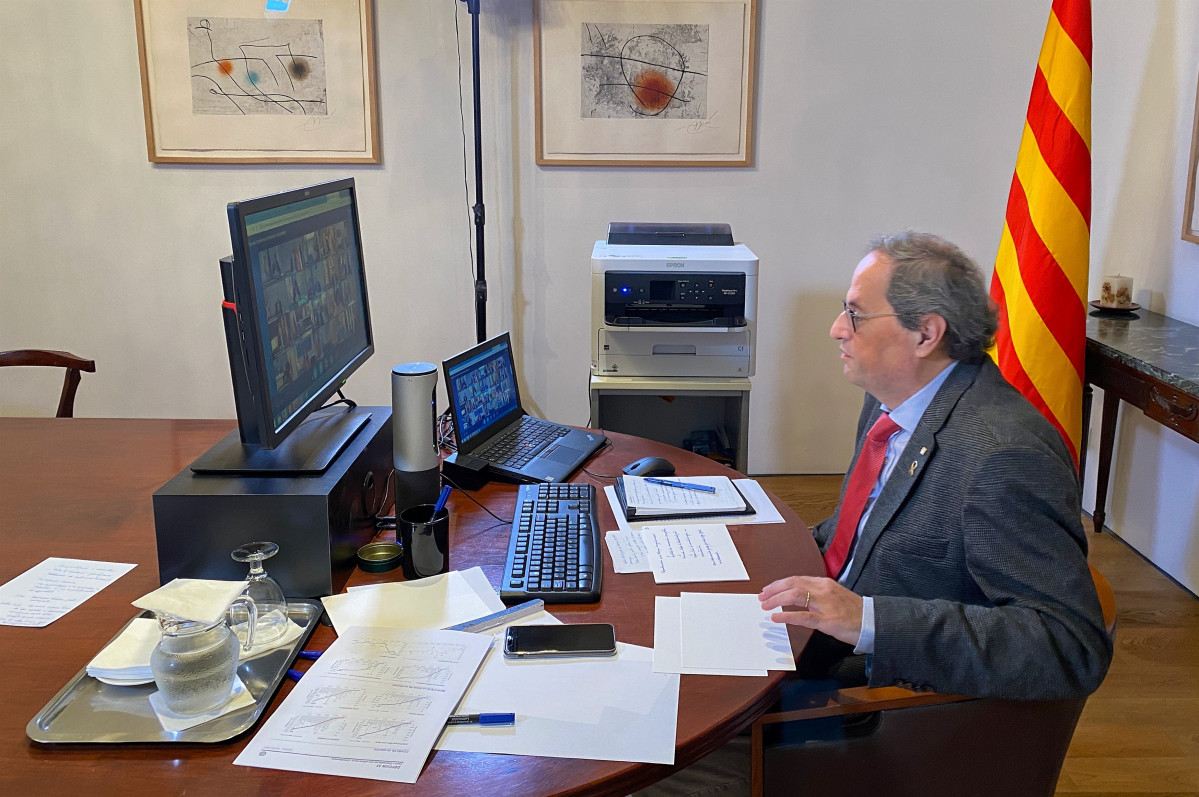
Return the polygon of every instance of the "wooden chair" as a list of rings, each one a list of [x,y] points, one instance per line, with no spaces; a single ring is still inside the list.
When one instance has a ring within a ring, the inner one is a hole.
[[[969,698],[888,687],[881,688],[853,687],[818,694],[811,708],[766,713],[751,728],[752,769],[751,790],[753,797],[802,794],[838,795],[861,794],[892,797],[970,794],[974,797],[1053,796],[1066,752],[1086,700],[1014,701]],[[845,718],[849,723],[842,739],[771,746],[765,741],[773,726],[832,717]],[[1114,640],[1116,620],[1114,593],[1106,579],[1091,567],[1108,633]]]
[[[81,358],[67,352],[46,350],[28,349],[0,352],[0,367],[9,366],[40,366],[61,367],[67,369],[57,410],[56,417],[63,418],[73,417],[74,401],[83,370],[92,373],[96,371],[95,361]]]

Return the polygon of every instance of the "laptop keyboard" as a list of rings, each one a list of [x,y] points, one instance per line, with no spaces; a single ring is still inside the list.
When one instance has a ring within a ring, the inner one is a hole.
[[[521,468],[552,442],[568,434],[569,428],[556,425],[528,416],[522,416],[520,423],[491,441],[473,454],[491,463],[512,468]]]
[[[600,599],[602,568],[599,530],[595,505],[596,492],[593,485],[583,483],[528,484],[520,486],[501,585],[501,599],[508,604],[538,597],[547,603],[593,603]]]

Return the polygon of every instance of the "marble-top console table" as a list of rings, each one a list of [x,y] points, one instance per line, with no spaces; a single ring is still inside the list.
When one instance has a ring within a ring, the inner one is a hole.
[[[1146,416],[1199,443],[1199,327],[1144,310],[1129,314],[1090,313],[1087,319],[1083,430],[1085,436],[1089,428],[1092,384],[1104,390],[1093,528],[1099,533],[1103,527],[1116,423],[1121,399],[1143,411]],[[1081,464],[1085,467],[1086,442],[1084,437]]]

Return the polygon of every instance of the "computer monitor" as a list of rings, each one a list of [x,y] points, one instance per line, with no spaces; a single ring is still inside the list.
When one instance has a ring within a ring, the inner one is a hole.
[[[221,259],[226,335],[241,443],[192,466],[198,472],[239,473],[273,472],[321,473],[370,416],[341,406],[313,415],[374,352],[354,180],[350,178],[229,204],[227,209],[234,255]]]

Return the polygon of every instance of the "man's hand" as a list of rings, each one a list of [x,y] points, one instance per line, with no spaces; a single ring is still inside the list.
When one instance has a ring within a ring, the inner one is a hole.
[[[763,610],[787,608],[771,614],[772,621],[798,625],[817,630],[851,645],[856,645],[860,634],[863,602],[861,597],[830,578],[820,577],[793,576],[770,583],[758,594]]]

